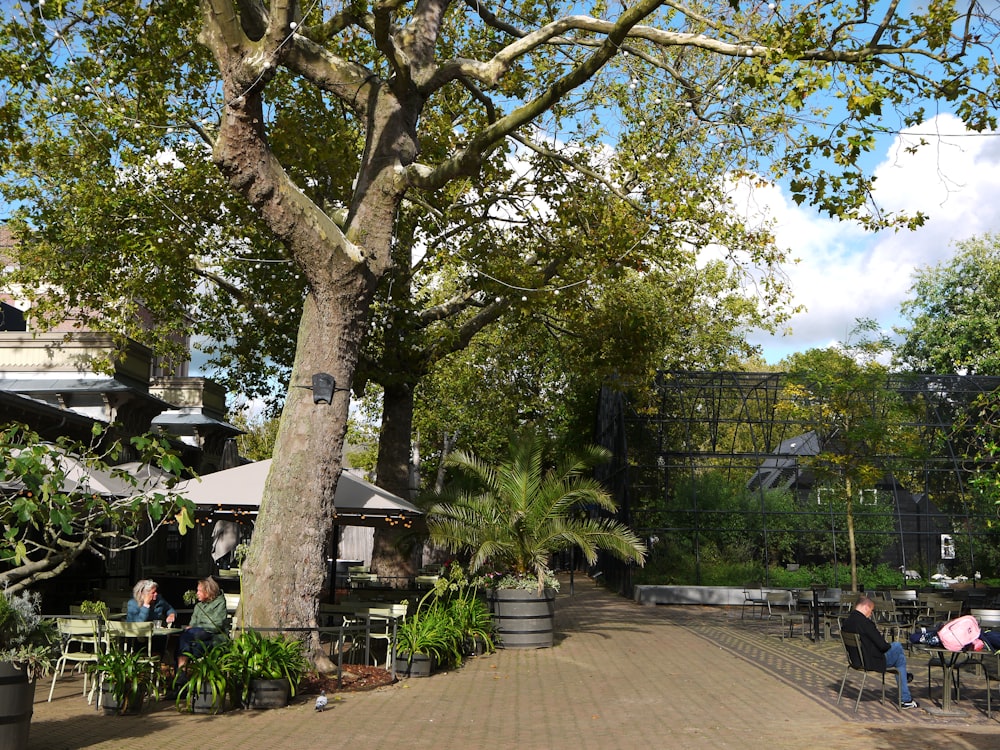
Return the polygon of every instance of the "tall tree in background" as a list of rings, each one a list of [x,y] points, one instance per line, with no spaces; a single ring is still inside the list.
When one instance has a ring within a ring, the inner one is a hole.
[[[351,384],[380,286],[436,227],[435,213],[442,205],[481,215],[509,186],[511,144],[550,155],[637,206],[668,233],[697,232],[690,224],[668,222],[675,213],[725,199],[725,176],[789,178],[794,198],[872,226],[919,221],[919,217],[888,217],[869,206],[870,180],[857,165],[888,111],[898,112],[899,124],[918,123],[927,97],[949,99],[972,128],[991,127],[991,59],[974,48],[993,39],[992,20],[944,1],[912,12],[891,1],[875,13],[824,0],[800,4],[641,1],[627,7],[555,8],[542,4],[489,5],[431,0],[341,6],[315,3],[203,0],[199,19],[190,0],[160,6],[134,0],[114,6],[84,0],[32,6],[5,19],[0,35],[5,88],[1,157],[11,181],[6,197],[28,201],[20,231],[35,252],[59,247],[69,267],[104,279],[103,295],[63,290],[76,309],[95,309],[113,289],[121,322],[130,321],[130,291],[142,300],[183,280],[186,294],[163,295],[153,309],[175,326],[209,280],[244,298],[244,328],[273,315],[286,324],[262,329],[271,350],[296,348],[273,464],[243,583],[249,624],[314,625],[348,412],[348,391],[338,390],[331,405],[315,404],[308,387],[312,373],[329,372],[342,387]],[[677,141],[699,144],[716,179],[661,169],[675,158]],[[254,284],[258,275],[287,274],[288,289],[306,293],[274,304]],[[614,164],[595,163],[578,144],[615,146]],[[62,223],[72,205],[75,229],[34,241],[35,232]],[[241,200],[223,200],[218,176]],[[506,262],[531,267],[534,261],[514,254]],[[401,479],[389,468],[384,484],[397,487]],[[239,273],[239,285],[221,271],[221,264]],[[400,308],[386,293],[388,310]]]
[[[821,448],[820,455],[800,459],[816,475],[815,485],[836,492],[845,508],[852,590],[857,592],[858,572],[857,507],[866,495],[888,480],[906,482],[903,467],[913,465],[905,459],[917,457],[923,449],[919,425],[920,403],[906,400],[890,386],[888,369],[876,360],[888,343],[883,337],[864,338],[874,330],[874,322],[862,321],[854,333],[863,337],[854,345],[844,344],[837,348],[815,349],[789,357],[786,362],[788,382],[777,410],[781,417],[800,423],[818,435]]]
[[[918,269],[910,290],[910,295],[900,308],[911,324],[896,330],[905,337],[895,353],[898,362],[917,372],[939,374],[998,375],[1000,371],[1000,235],[988,234],[956,243],[957,252],[952,258],[937,265]]]

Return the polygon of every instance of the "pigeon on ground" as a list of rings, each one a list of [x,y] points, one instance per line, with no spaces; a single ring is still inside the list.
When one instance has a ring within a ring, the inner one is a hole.
[[[328,701],[325,691],[321,691],[315,702],[315,710],[319,712],[323,712],[327,705]]]

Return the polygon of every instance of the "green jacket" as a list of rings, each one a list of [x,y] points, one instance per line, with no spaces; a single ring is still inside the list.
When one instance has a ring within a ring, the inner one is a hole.
[[[228,634],[230,629],[230,620],[227,609],[225,596],[221,594],[211,601],[199,602],[194,607],[190,622],[190,627],[200,627],[210,632],[218,634]]]

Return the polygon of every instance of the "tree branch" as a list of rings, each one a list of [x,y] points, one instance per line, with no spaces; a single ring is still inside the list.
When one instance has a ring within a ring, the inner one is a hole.
[[[456,176],[476,170],[484,155],[499,145],[503,138],[547,110],[567,93],[586,82],[617,53],[620,45],[637,23],[659,7],[661,0],[642,0],[627,10],[614,24],[585,17],[574,16],[556,21],[525,37],[498,54],[490,64],[472,63],[467,70],[464,63],[452,68],[448,74],[460,75],[463,70],[473,78],[493,85],[519,56],[566,30],[594,22],[608,34],[600,47],[556,81],[537,97],[515,109],[473,137],[467,148],[431,171],[411,164],[407,176],[413,186],[431,189],[437,188]]]

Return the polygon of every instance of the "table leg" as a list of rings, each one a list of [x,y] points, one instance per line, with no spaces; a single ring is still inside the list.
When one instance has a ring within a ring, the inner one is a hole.
[[[943,652],[938,652],[942,662],[942,670],[944,682],[943,693],[940,710],[932,705],[927,708],[928,713],[935,715],[946,716],[963,717],[967,715],[966,711],[953,705],[954,675],[954,670],[959,654],[958,652]]]
[[[819,605],[818,590],[814,589],[813,592],[812,602],[813,624],[813,641],[819,641],[820,637],[820,612]]]

